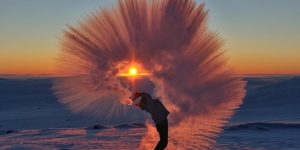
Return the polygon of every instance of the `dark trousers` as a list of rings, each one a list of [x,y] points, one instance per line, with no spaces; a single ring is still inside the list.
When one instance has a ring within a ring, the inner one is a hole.
[[[158,132],[160,137],[160,141],[158,143],[155,148],[155,150],[163,150],[167,147],[168,143],[168,120],[166,119],[164,120],[158,124],[157,123],[156,128]]]

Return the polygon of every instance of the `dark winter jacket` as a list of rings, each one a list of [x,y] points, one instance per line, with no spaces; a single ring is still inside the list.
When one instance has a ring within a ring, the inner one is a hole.
[[[152,118],[155,123],[155,124],[159,124],[162,121],[166,119],[169,113],[169,112],[161,102],[157,99],[152,99],[152,98],[149,94],[145,93],[141,93],[142,99],[142,103],[141,108],[151,114]]]

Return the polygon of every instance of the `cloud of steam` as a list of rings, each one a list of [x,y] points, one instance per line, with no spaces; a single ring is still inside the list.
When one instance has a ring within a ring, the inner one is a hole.
[[[242,102],[245,92],[245,83],[227,64],[221,49],[222,41],[215,33],[208,30],[207,25],[207,12],[204,8],[204,4],[197,6],[193,0],[121,0],[116,8],[108,10],[99,10],[87,18],[75,27],[70,27],[65,32],[58,66],[63,73],[74,76],[72,77],[58,79],[55,83],[53,88],[60,101],[65,104],[74,112],[86,112],[109,118],[114,117],[127,117],[125,111],[139,111],[126,106],[132,89],[131,81],[117,76],[120,71],[133,62],[139,64],[145,70],[150,73],[149,79],[155,86],[154,92],[156,96],[162,97],[162,101],[171,112],[169,118],[171,126],[170,131],[170,149],[206,149],[212,146],[215,138],[234,111]],[[153,138],[151,129],[141,143],[141,148],[148,148]]]

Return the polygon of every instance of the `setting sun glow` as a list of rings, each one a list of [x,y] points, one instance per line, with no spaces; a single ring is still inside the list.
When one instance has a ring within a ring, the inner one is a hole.
[[[126,77],[130,77],[145,76],[149,76],[150,74],[145,71],[141,65],[134,63],[130,64],[132,65],[128,65],[128,67],[124,67],[126,68],[120,70],[120,71],[117,75],[117,76]]]
[[[138,71],[137,71],[136,67],[130,67],[129,71],[129,75],[130,74],[134,76],[137,75]]]

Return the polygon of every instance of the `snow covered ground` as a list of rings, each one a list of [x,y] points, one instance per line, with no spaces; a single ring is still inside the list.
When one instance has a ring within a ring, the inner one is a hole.
[[[51,91],[52,78],[33,78],[23,77],[18,79],[17,78],[0,78],[0,149],[105,149],[138,149],[140,140],[146,133],[146,129],[141,120],[133,120],[141,123],[119,122],[107,122],[98,118],[89,117],[84,115],[76,115],[71,113],[62,105],[58,103],[56,98]],[[294,76],[249,76],[245,78],[248,82],[247,87],[247,95],[244,103],[231,120],[223,133],[218,137],[215,149],[220,150],[239,150],[243,149],[276,150],[286,149],[289,150],[300,150],[300,77]]]
[[[137,126],[133,127],[128,126],[122,127],[116,127],[100,129],[73,128],[46,129],[38,130],[31,130],[11,131],[14,132],[9,134],[5,133],[0,138],[0,149],[34,149],[39,150],[43,149],[47,150],[58,149],[96,149],[114,150],[119,149],[128,149],[132,150],[134,149],[138,149],[139,145],[139,140],[144,136],[146,132],[146,128]]]

